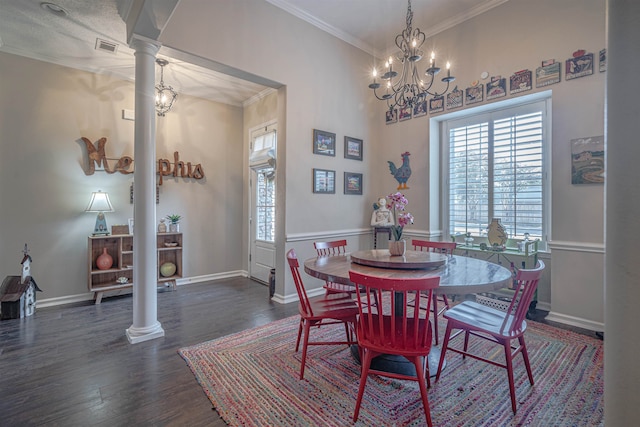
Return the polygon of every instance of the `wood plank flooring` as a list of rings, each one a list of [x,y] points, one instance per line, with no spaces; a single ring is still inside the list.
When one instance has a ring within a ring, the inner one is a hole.
[[[268,301],[268,287],[243,277],[179,287],[177,291],[159,291],[158,296],[158,318],[165,332],[165,337],[133,345],[128,343],[124,330],[132,325],[132,299],[131,295],[105,298],[100,305],[86,303],[38,309],[31,318],[0,321],[0,426],[123,426],[140,425],[169,426],[225,426],[184,361],[177,353],[178,349],[297,314],[297,304],[282,305]]]
[[[128,343],[124,330],[132,325],[132,299],[130,295],[106,298],[97,306],[90,302],[40,309],[30,318],[0,321],[0,426],[207,426],[220,427],[225,426],[184,361],[177,353],[178,349],[297,314],[297,303],[283,305],[268,301],[268,287],[244,278],[236,278],[178,287],[177,291],[160,290],[158,294],[158,318],[165,332],[165,337],[133,345]],[[544,321],[545,312],[539,310],[535,320]],[[569,328],[592,336],[593,332]]]

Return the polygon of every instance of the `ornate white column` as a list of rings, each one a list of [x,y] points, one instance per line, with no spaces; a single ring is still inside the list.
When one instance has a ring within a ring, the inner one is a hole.
[[[134,264],[133,287],[133,324],[126,331],[127,338],[132,344],[164,336],[164,331],[157,319],[157,262],[155,218],[156,181],[155,166],[156,145],[155,138],[155,61],[159,46],[152,42],[135,37],[131,44],[135,51],[135,100],[134,171],[134,213],[133,260]]]
[[[640,417],[640,366],[638,359],[640,344],[638,336],[640,289],[640,270],[637,263],[640,258],[640,221],[637,216],[640,211],[640,186],[638,182],[638,160],[640,156],[640,144],[637,139],[640,134],[640,105],[636,96],[640,63],[638,48],[640,44],[640,2],[627,0],[607,0],[607,69],[605,117],[606,140],[605,217],[606,224],[605,241],[605,364],[605,426],[610,427],[638,425]]]

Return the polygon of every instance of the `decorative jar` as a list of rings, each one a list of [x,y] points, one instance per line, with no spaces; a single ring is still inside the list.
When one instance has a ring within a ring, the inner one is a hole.
[[[96,265],[98,269],[102,270],[106,270],[112,267],[113,263],[113,259],[111,255],[108,254],[107,249],[108,248],[103,248],[103,253],[97,257],[96,261]]]
[[[391,256],[402,256],[405,254],[406,248],[406,242],[405,240],[402,240],[398,241],[390,241],[389,244],[389,251]]]

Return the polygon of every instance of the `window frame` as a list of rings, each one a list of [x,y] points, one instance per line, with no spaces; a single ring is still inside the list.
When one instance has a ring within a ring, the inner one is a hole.
[[[551,102],[551,91],[545,91],[534,94],[494,103],[449,114],[440,116],[432,124],[438,126],[437,136],[441,162],[440,168],[442,172],[440,184],[441,218],[442,228],[441,233],[446,241],[451,239],[449,210],[450,206],[450,184],[449,167],[450,129],[481,123],[483,118],[489,123],[492,132],[494,121],[535,111],[542,111],[542,205],[542,235],[540,249],[544,251],[551,236],[551,151],[552,147],[551,134],[552,121]],[[489,168],[493,168],[493,152],[489,153],[491,161]],[[489,192],[493,193],[493,189],[489,187]],[[491,219],[487,218],[487,227]]]

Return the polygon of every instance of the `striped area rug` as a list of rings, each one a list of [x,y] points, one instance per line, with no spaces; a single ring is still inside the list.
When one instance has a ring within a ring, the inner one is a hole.
[[[232,426],[420,426],[426,425],[417,383],[370,375],[357,424],[351,422],[359,381],[359,365],[355,362],[346,346],[313,346],[309,348],[304,380],[298,380],[301,352],[294,352],[299,317],[293,317],[179,350],[205,392],[225,422]],[[506,370],[471,359],[465,359],[454,353],[447,353],[448,364],[438,383],[432,382],[429,398],[434,426],[602,426],[604,406],[603,395],[603,344],[600,340],[531,321],[526,336],[536,386],[530,387],[521,356],[516,357],[514,365],[518,412],[514,415],[511,409]],[[338,325],[312,329],[313,336],[329,340],[344,335],[344,329]],[[498,347],[488,347],[483,351],[495,353],[496,358],[503,357]],[[481,345],[477,343],[474,351],[482,350]]]

